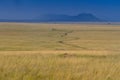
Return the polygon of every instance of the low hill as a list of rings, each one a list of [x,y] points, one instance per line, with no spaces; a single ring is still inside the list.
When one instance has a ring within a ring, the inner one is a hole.
[[[25,19],[21,20],[23,19],[19,20],[18,18],[18,20],[12,19],[9,20],[5,19],[1,19],[0,22],[100,22],[104,21],[98,18],[94,15],[89,13],[81,13],[81,14],[73,16],[65,15],[58,15],[54,14],[50,15],[43,15],[43,16],[31,19]]]
[[[75,16],[63,15],[45,15],[39,18],[38,19],[38,20],[43,21],[49,21],[47,22],[55,21],[59,21],[57,22],[61,21],[60,22],[64,21],[62,22],[66,21],[79,22],[97,22],[102,21],[102,20],[98,18],[94,15],[89,13],[82,13],[80,14]]]

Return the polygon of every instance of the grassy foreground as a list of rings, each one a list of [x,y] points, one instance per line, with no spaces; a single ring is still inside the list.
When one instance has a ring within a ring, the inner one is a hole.
[[[101,25],[73,24],[27,24],[7,23],[0,23],[0,80],[120,80],[120,52],[120,39],[119,34],[120,36],[120,26],[118,25]]]

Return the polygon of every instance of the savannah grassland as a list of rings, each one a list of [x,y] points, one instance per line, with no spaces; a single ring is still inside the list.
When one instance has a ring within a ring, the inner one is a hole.
[[[12,23],[0,23],[0,80],[120,80],[120,25],[115,25],[95,24],[42,24]]]

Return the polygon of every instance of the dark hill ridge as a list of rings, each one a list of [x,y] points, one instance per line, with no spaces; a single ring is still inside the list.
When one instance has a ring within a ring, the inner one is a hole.
[[[82,13],[82,14],[77,15],[79,16],[75,16],[75,19],[79,21],[101,21],[101,20],[92,14],[86,13]]]
[[[76,16],[62,15],[45,15],[37,20],[52,22],[50,21],[59,21],[57,22],[61,21],[59,22],[64,21],[62,22],[66,21],[79,22],[96,22],[103,21],[92,14],[88,13],[82,13]]]
[[[82,13],[80,14],[75,16],[63,15],[53,15],[55,14],[51,15],[44,15],[44,16],[31,19],[27,19],[19,20],[20,19],[16,20],[12,19],[9,20],[5,19],[1,19],[0,22],[102,22],[104,21],[98,18],[94,15],[89,13]]]

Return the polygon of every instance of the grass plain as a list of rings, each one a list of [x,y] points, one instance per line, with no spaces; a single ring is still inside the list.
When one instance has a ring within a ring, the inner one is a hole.
[[[120,80],[120,36],[119,38],[120,32],[120,25],[116,25],[94,24],[45,24],[19,23],[0,23],[0,80]]]

